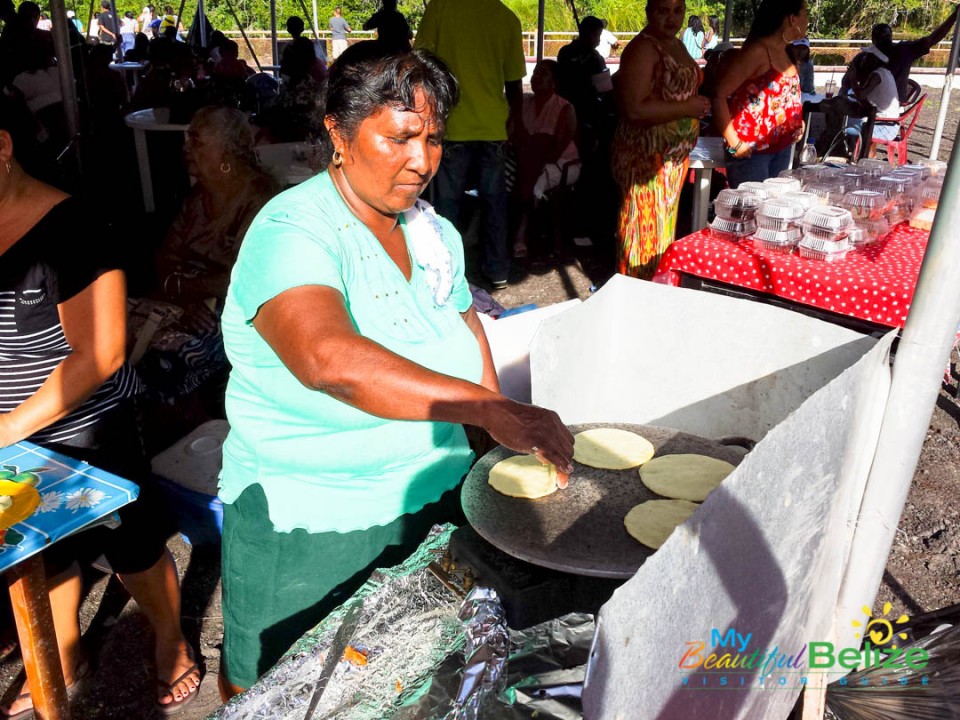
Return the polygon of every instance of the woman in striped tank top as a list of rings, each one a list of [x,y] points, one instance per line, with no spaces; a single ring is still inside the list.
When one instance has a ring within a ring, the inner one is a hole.
[[[135,374],[125,363],[125,274],[90,240],[80,241],[74,230],[84,211],[78,201],[27,174],[29,150],[33,144],[32,119],[22,106],[0,96],[0,400],[0,448],[26,439],[138,481],[144,462],[130,407],[138,388]],[[164,544],[171,529],[147,485],[142,485],[140,499],[121,512],[122,524],[117,530],[95,529],[59,543],[44,554],[65,681],[74,691],[83,677],[78,612],[82,587],[76,558],[103,553],[149,619],[156,633],[156,659],[161,689],[156,701],[165,712],[194,697],[201,677],[179,623],[180,596],[176,568]],[[33,705],[27,688],[0,712],[9,717],[27,716]]]

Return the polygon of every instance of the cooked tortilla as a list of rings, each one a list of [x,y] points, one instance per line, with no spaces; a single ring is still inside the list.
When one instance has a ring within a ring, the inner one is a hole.
[[[528,499],[537,499],[551,494],[557,490],[556,466],[542,464],[536,457],[528,455],[517,455],[498,462],[490,471],[488,482],[497,491],[507,496]]]
[[[674,529],[685,521],[695,512],[699,505],[685,500],[653,500],[638,505],[631,509],[624,519],[624,524],[628,533],[635,539],[646,546],[656,550],[663,545],[672,533]]]
[[[613,470],[622,470],[636,467],[649,461],[655,455],[655,448],[649,441],[633,432],[612,428],[596,428],[579,433],[575,436],[574,453],[574,460],[590,467]]]
[[[724,461],[698,454],[675,454],[657,457],[645,464],[639,471],[641,480],[645,486],[655,493],[664,497],[701,503],[734,470],[734,466]]]

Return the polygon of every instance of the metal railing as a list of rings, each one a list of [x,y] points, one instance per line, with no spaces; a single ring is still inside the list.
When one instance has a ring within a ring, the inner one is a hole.
[[[823,39],[811,39],[811,55],[816,66],[847,66],[856,54],[870,44],[869,40]],[[270,30],[245,30],[262,64],[277,64],[279,60],[271,60]],[[951,43],[944,41],[935,46],[928,55],[914,63],[914,67],[947,68]],[[576,37],[575,32],[545,32],[544,37],[544,57],[554,58],[561,48]],[[524,52],[529,59],[537,56],[536,32],[523,32]],[[611,57],[616,60],[625,46],[638,33],[632,32],[613,33],[620,41],[620,48],[614,51]],[[249,52],[240,39],[240,33],[236,30],[226,30],[226,35],[237,40],[241,47],[241,54],[248,62],[252,62]],[[351,34],[350,43],[374,38],[374,33],[358,31]],[[325,44],[329,58],[331,50],[331,33],[327,30],[320,30],[320,38]],[[736,46],[742,45],[743,38],[732,38],[731,42]],[[285,33],[281,33],[279,39],[281,43],[290,38]],[[309,29],[304,35],[313,38],[312,33]]]

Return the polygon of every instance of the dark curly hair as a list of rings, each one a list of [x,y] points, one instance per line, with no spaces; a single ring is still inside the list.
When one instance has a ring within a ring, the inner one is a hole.
[[[442,131],[450,112],[459,100],[459,87],[455,78],[445,63],[427,51],[417,49],[409,52],[387,52],[377,41],[365,41],[351,46],[334,62],[329,73],[325,114],[341,135],[349,141],[354,140],[363,121],[385,107],[415,111],[417,90],[423,92],[429,109]],[[332,146],[326,142],[327,162],[332,154]]]

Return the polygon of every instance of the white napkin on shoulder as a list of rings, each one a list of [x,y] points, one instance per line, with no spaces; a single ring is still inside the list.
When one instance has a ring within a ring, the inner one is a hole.
[[[453,290],[453,273],[451,253],[443,241],[442,235],[443,231],[434,209],[428,202],[418,199],[413,208],[403,213],[408,238],[412,246],[414,258],[419,266],[424,270],[427,282],[437,306],[444,306],[448,302]]]

